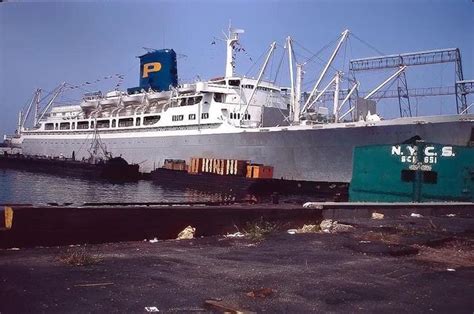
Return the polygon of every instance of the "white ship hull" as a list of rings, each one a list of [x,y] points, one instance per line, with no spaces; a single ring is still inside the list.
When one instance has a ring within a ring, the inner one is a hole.
[[[403,142],[415,136],[419,136],[426,141],[449,145],[466,145],[471,141],[474,127],[474,115],[457,115],[416,118],[403,118],[386,121],[329,124],[308,126],[299,126],[246,129],[220,126],[216,129],[211,125],[201,125],[200,129],[170,130],[109,130],[100,133],[101,140],[114,156],[121,156],[131,163],[139,163],[142,172],[147,172],[162,165],[165,159],[183,159],[188,162],[193,157],[199,157],[249,160],[253,162],[274,166],[274,177],[295,180],[335,182],[349,182],[352,174],[352,158],[353,148],[357,146],[379,144],[395,144]],[[73,151],[76,159],[89,157],[88,149],[91,145],[93,135],[91,131],[80,132],[76,131],[66,134],[62,132],[50,133],[46,135],[39,132],[27,132],[22,135],[22,146],[24,154],[72,157]]]

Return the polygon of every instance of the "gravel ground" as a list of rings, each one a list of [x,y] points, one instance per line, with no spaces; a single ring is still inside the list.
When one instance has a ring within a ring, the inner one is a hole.
[[[352,219],[344,222],[354,225],[354,231],[336,234],[324,233],[288,234],[283,230],[277,231],[258,242],[242,238],[209,237],[187,240],[148,241],[12,250],[0,250],[0,313],[51,312],[59,313],[114,312],[142,313],[156,309],[164,313],[207,312],[214,310],[205,305],[205,301],[211,299],[224,306],[242,311],[290,313],[329,312],[417,312],[472,313],[474,309],[474,230],[472,218],[448,217],[401,218],[380,220]],[[86,265],[69,265],[74,252]]]

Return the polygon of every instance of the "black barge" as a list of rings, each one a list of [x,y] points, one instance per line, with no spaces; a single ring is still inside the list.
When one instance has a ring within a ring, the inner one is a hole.
[[[35,156],[30,156],[18,154],[4,154],[0,156],[0,168],[7,168],[35,172],[47,173],[55,175],[81,177],[87,179],[101,179],[115,181],[135,181],[140,178],[139,165],[133,164],[129,164],[126,160],[121,157],[117,157],[109,158],[105,160],[101,160],[96,163],[91,163],[84,161],[79,161],[71,159],[57,158],[50,158]]]

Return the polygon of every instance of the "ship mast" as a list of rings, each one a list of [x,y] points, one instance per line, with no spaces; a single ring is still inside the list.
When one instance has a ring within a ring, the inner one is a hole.
[[[298,124],[300,120],[300,116],[301,96],[301,90],[304,72],[302,68],[302,64],[297,63],[296,66],[296,75],[295,94],[294,107],[293,120],[294,124]]]
[[[235,66],[234,57],[234,47],[235,43],[237,43],[239,39],[239,34],[243,34],[245,30],[232,28],[230,24],[229,23],[228,35],[224,36],[226,37],[226,48],[227,52],[226,57],[226,64],[225,77],[232,77],[234,73],[233,71]]]
[[[289,58],[288,62],[289,62],[290,86],[291,86],[290,93],[290,121],[294,121],[295,105],[295,90],[293,72],[293,60],[292,41],[290,36],[288,36],[286,40],[287,40],[288,58]]]

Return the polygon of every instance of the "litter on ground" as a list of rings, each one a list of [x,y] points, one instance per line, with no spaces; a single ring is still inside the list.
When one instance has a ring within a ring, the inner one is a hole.
[[[224,235],[224,237],[229,238],[241,238],[245,236],[243,233],[239,232],[236,232],[232,234],[228,234]]]
[[[191,226],[187,226],[186,228],[179,233],[177,238],[178,240],[187,239],[193,239],[196,229]]]
[[[372,219],[382,219],[384,218],[384,214],[382,213],[373,212],[372,215]]]
[[[321,222],[320,227],[321,231],[325,233],[330,233],[347,232],[351,231],[355,228],[352,225],[342,224],[338,222],[331,219],[326,219]]]

